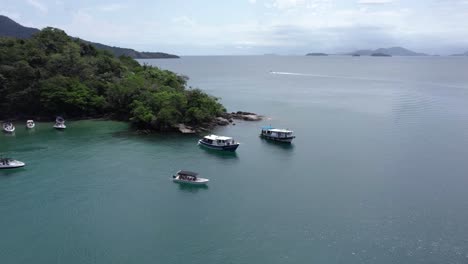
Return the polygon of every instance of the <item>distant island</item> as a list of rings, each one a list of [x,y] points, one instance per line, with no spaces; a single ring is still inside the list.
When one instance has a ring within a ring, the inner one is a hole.
[[[459,54],[454,54],[450,56],[468,56],[468,50],[467,52]]]
[[[165,58],[179,58],[179,56],[171,54],[159,52],[140,52],[132,49],[126,48],[115,47],[83,40],[81,40],[92,45],[98,49],[106,50],[112,53],[116,56],[128,56],[137,59]],[[0,36],[8,37],[12,37],[16,38],[25,39],[31,38],[34,34],[39,32],[40,30],[36,28],[25,27],[14,21],[6,16],[0,15]]]
[[[415,52],[401,47],[392,47],[390,48],[381,48],[374,50],[358,50],[353,52],[345,53],[348,55],[371,56],[374,54],[384,54],[392,56],[428,56],[428,54]]]
[[[0,119],[20,118],[25,119],[48,117],[52,118],[57,115],[63,115],[68,118],[85,118],[106,117],[114,119],[131,121],[137,128],[165,131],[184,127],[208,127],[230,118],[257,118],[252,113],[228,114],[217,98],[211,96],[198,89],[187,89],[186,84],[187,78],[166,70],[140,64],[128,56],[116,57],[108,51],[97,49],[94,45],[69,36],[62,30],[49,27],[35,33],[29,38],[23,39],[0,36]]]
[[[328,56],[328,54],[324,53],[307,53],[306,56]]]
[[[387,54],[383,53],[372,53],[371,56],[378,57],[391,57],[392,55]]]

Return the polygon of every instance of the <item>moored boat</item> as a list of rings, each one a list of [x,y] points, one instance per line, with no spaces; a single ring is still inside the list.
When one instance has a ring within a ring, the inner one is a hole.
[[[23,167],[25,166],[25,163],[20,161],[15,160],[10,158],[0,158],[0,169],[11,169]]]
[[[234,151],[238,148],[239,144],[238,142],[234,141],[232,137],[219,136],[215,135],[208,135],[198,141],[199,146],[203,146],[211,149],[229,151]]]
[[[291,143],[295,136],[293,135],[293,131],[286,129],[279,129],[269,126],[265,126],[267,127],[262,127],[260,136],[266,139],[280,142]]]
[[[2,127],[4,132],[7,133],[13,133],[15,130],[15,126],[10,122],[6,122],[4,123],[3,123]]]
[[[30,129],[34,128],[35,126],[35,124],[33,120],[27,120],[26,125],[27,128]]]
[[[56,118],[55,125],[53,127],[56,129],[62,130],[66,128],[65,121],[61,116],[59,116]]]
[[[195,185],[204,185],[208,183],[209,179],[197,177],[198,173],[190,171],[184,170],[180,170],[175,174],[177,175],[173,175],[173,181],[177,183],[185,183]]]

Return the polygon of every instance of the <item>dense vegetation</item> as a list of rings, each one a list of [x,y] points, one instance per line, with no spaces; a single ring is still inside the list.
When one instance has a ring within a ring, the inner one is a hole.
[[[225,111],[222,105],[214,98],[197,89],[187,89],[185,78],[169,71],[141,64],[129,57],[123,56],[117,58],[107,51],[97,49],[88,43],[69,37],[64,31],[53,28],[45,28],[29,39],[0,38],[0,119],[19,117],[25,118],[43,116],[54,116],[58,114],[76,118],[101,116],[105,115],[121,119],[129,120],[141,127],[149,127],[160,130],[169,129],[179,123],[198,125],[210,121]]]

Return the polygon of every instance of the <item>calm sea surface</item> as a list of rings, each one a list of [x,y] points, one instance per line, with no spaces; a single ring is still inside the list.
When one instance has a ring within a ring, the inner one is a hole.
[[[34,131],[27,131],[18,123],[15,136],[0,135],[0,151],[27,163],[25,169],[0,171],[0,264],[95,263],[299,263],[468,263],[468,59],[455,57],[385,58],[363,57],[311,57],[254,56],[250,57],[187,57],[177,60],[144,60],[140,61],[190,76],[189,84],[220,98],[229,111],[251,111],[265,115],[268,119],[261,122],[236,122],[235,126],[219,128],[216,133],[233,136],[242,143],[235,156],[200,149],[196,144],[198,136],[164,135],[135,135],[125,123],[97,121],[68,122],[66,132],[54,131],[49,123],[39,123]],[[261,140],[258,136],[260,126],[269,124],[295,130],[297,137],[291,147]],[[207,188],[192,188],[171,183],[170,176],[181,168],[195,170],[212,181]]]

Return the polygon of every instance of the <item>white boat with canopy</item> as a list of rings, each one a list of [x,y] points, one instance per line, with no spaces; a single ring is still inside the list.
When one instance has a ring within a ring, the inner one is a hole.
[[[6,122],[4,123],[3,123],[2,127],[4,132],[7,133],[13,133],[15,130],[15,126],[10,122]]]
[[[0,169],[11,169],[23,167],[25,166],[25,163],[20,161],[15,160],[10,158],[0,158]]]
[[[35,126],[35,124],[33,120],[27,120],[26,125],[27,128],[30,129],[34,128]]]
[[[203,146],[211,149],[229,151],[234,151],[238,148],[239,144],[239,143],[235,141],[232,137],[219,136],[215,135],[208,135],[198,141],[199,146]]]
[[[280,142],[291,143],[295,136],[293,135],[293,131],[286,129],[279,129],[269,126],[265,126],[267,127],[262,127],[260,136],[266,139],[267,139]]]
[[[63,117],[59,116],[56,118],[55,125],[53,126],[56,130],[57,129],[61,130],[66,129],[65,120],[64,121]]]
[[[208,183],[209,179],[198,177],[198,173],[190,171],[184,170],[180,170],[175,174],[177,175],[173,175],[173,181],[177,183],[185,183],[195,185],[204,185]]]

